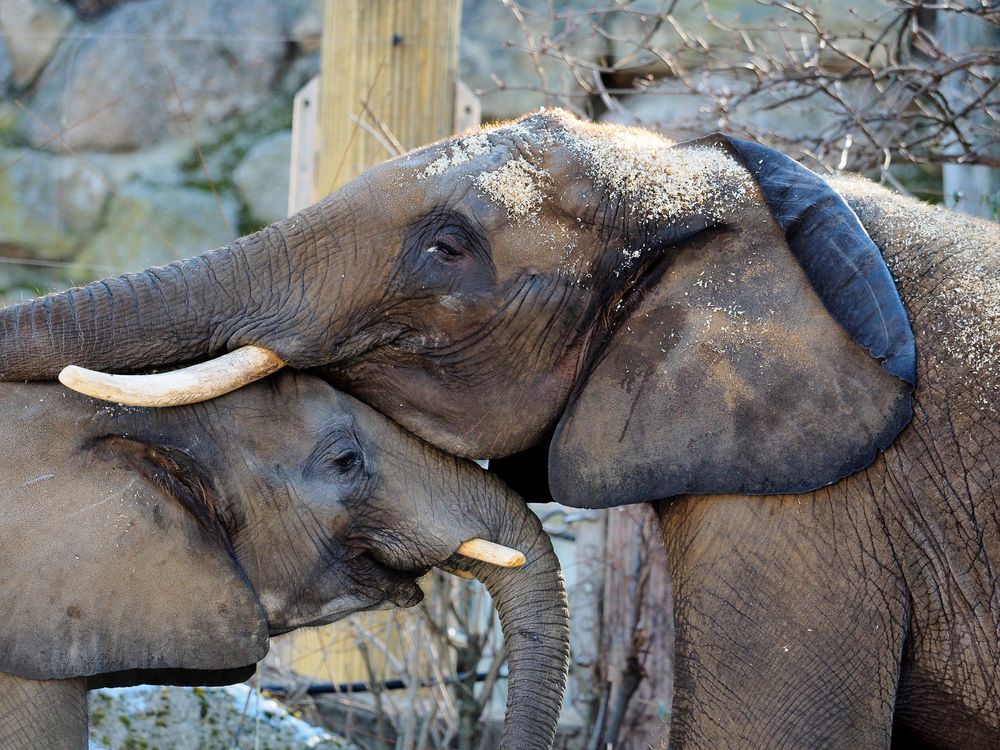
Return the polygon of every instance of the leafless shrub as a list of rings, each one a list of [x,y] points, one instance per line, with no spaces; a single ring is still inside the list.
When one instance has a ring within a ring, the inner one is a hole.
[[[531,57],[538,79],[528,87],[545,92],[551,101],[589,117],[601,116],[654,128],[670,124],[673,132],[698,133],[718,129],[771,144],[801,158],[827,167],[887,171],[894,162],[925,164],[952,163],[1000,167],[1000,42],[1000,7],[992,0],[860,0],[844,4],[758,0],[738,15],[731,4],[706,0],[651,2],[607,0],[582,10],[569,3],[533,3],[505,0],[522,33],[508,43]],[[656,103],[634,106],[639,96],[654,98]],[[591,40],[602,40],[597,55]]]
[[[316,651],[293,650],[285,661],[268,660],[267,669],[259,678],[263,684],[279,686],[287,702],[316,718],[323,717],[345,737],[366,750],[396,750],[452,748],[472,750],[493,745],[483,743],[497,727],[496,719],[503,716],[503,693],[496,690],[506,659],[499,627],[489,598],[481,584],[434,571],[426,585],[427,599],[415,610],[352,616],[338,632],[352,635],[333,644],[319,631]],[[360,654],[366,679],[360,684],[349,682],[343,670],[352,663],[349,654]],[[309,698],[307,689],[316,689],[317,657],[330,682],[321,698]],[[307,663],[313,676],[304,680],[296,671]]]

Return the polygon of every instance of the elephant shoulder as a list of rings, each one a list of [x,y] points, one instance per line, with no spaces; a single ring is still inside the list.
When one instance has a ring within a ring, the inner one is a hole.
[[[922,368],[933,377],[920,377],[938,393],[932,398],[925,398],[925,408],[937,412],[944,408],[950,421],[979,420],[983,413],[994,415],[995,405],[1000,399],[1000,227],[998,223],[963,214],[895,193],[861,178],[837,178],[831,181],[852,207],[882,251],[913,324]],[[970,435],[982,435],[981,431],[971,431]]]
[[[995,267],[1000,259],[1000,223],[949,210],[894,191],[859,176],[847,175],[829,178],[830,185],[839,193],[858,216],[866,230],[882,251],[894,276],[905,276],[905,265],[913,263],[922,257],[931,262],[937,262],[956,253],[973,257]]]

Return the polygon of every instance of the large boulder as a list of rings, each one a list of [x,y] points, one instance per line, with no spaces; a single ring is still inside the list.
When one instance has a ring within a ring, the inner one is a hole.
[[[71,256],[82,241],[95,230],[100,221],[109,191],[108,179],[93,167],[69,156],[57,156],[29,149],[0,149],[0,244],[39,259],[61,261]]]
[[[517,4],[522,15],[523,25],[515,16],[511,6],[494,0],[464,0],[462,12],[460,43],[459,77],[481,96],[483,121],[512,118],[546,104],[580,104],[585,100],[584,89],[571,69],[554,49],[547,49],[535,59],[525,50],[530,35],[533,46],[539,46],[545,38],[559,35],[572,55],[588,65],[606,53],[607,43],[603,37],[594,34],[589,23],[576,23],[573,18],[585,18],[574,0],[523,0]],[[549,21],[548,15],[551,10],[570,19]]]
[[[189,187],[167,186],[150,186],[140,182],[133,182],[119,189],[111,202],[102,228],[88,241],[78,257],[75,281],[104,277],[164,264],[218,247],[234,239],[238,229],[239,207],[234,197],[226,192],[215,196],[209,191]]]
[[[269,0],[150,0],[122,5],[81,28],[79,39],[62,47],[48,67],[29,106],[43,124],[27,117],[21,121],[24,133],[36,147],[49,144],[54,128],[63,130],[61,145],[77,150],[121,151],[146,147],[167,138],[190,134],[190,129],[215,124],[258,108],[267,100],[287,61],[289,8]]]
[[[5,36],[0,36],[0,91],[4,90],[12,80],[13,74],[13,66],[9,55]]]
[[[88,695],[90,750],[110,750],[114,748],[198,748],[202,750],[251,750],[259,747],[274,750],[309,748],[316,750],[350,750],[355,747],[344,739],[295,717],[281,704],[242,684],[220,688],[187,688],[144,685],[128,688],[95,690]]]
[[[7,50],[13,69],[13,84],[18,87],[24,87],[32,82],[49,60],[64,34],[73,21],[73,11],[58,0],[1,0],[0,5],[0,30],[6,40]]]
[[[235,170],[232,178],[237,190],[247,207],[251,218],[261,225],[271,224],[287,216],[291,146],[291,131],[280,131],[264,138],[253,145]]]

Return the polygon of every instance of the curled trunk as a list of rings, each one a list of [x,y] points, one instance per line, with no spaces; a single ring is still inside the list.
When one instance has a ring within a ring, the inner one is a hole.
[[[541,524],[522,499],[495,476],[471,462],[451,457],[410,435],[376,411],[354,402],[354,411],[365,414],[364,429],[371,445],[392,447],[375,458],[383,467],[380,495],[394,499],[391,514],[369,514],[365,519],[373,556],[382,564],[402,571],[436,564],[447,570],[467,571],[483,582],[492,597],[503,629],[508,653],[509,678],[503,747],[509,750],[544,750],[552,746],[567,678],[569,651],[569,617],[563,577],[550,541]],[[502,553],[490,562],[468,558],[469,540],[478,538],[524,553],[524,564],[517,567],[502,567],[521,562]],[[339,396],[347,403],[355,401],[344,393]],[[401,519],[398,508],[408,509]]]
[[[470,571],[484,584],[492,597],[502,626],[508,654],[509,681],[504,731],[501,747],[505,750],[548,750],[554,741],[566,682],[569,657],[569,615],[562,574],[550,541],[537,518],[519,501],[519,511],[508,516],[491,532],[495,542],[518,549],[525,554],[526,563],[520,568],[506,568],[484,563],[452,558],[454,565]]]

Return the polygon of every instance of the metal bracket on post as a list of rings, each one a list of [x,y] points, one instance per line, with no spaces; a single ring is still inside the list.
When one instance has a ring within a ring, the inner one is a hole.
[[[288,202],[288,214],[290,215],[315,202],[314,187],[317,164],[320,81],[319,76],[315,76],[295,94],[293,102],[291,157]]]
[[[455,108],[453,123],[453,129],[456,133],[478,127],[481,123],[481,103],[479,98],[470,87],[459,79],[456,83],[454,102]]]
[[[320,77],[316,76],[298,91],[293,100],[292,135],[288,207],[288,215],[294,214],[322,197],[314,194],[318,155]],[[453,126],[454,133],[478,127],[481,121],[481,104],[478,96],[463,81],[456,81]]]

